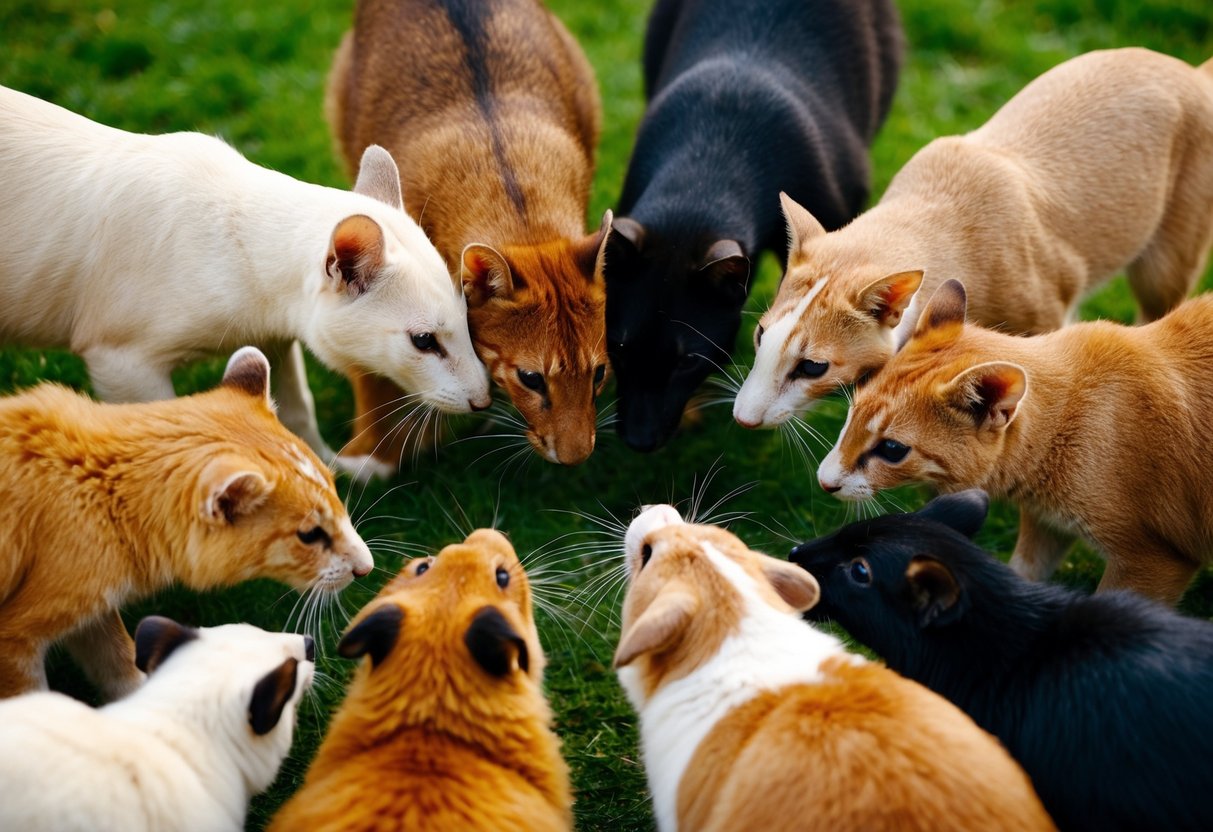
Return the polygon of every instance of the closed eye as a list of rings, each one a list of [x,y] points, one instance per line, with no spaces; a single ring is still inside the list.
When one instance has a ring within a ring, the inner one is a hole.
[[[306,545],[311,545],[319,542],[323,542],[331,545],[331,540],[327,532],[321,526],[316,526],[309,529],[297,531],[297,536],[300,541]]]

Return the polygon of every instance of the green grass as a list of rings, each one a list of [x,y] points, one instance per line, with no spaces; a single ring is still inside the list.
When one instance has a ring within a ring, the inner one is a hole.
[[[329,58],[352,14],[348,2],[313,2],[306,7],[239,0],[128,0],[119,5],[58,0],[10,0],[0,7],[0,82],[50,100],[105,123],[135,131],[201,130],[222,135],[252,159],[306,180],[346,186],[332,154],[320,104]],[[727,501],[726,510],[754,513],[732,525],[750,544],[781,554],[795,538],[830,530],[845,520],[845,509],[818,491],[813,472],[775,433],[746,433],[731,422],[727,407],[716,407],[663,451],[649,457],[632,454],[608,433],[587,465],[568,471],[531,458],[502,466],[507,450],[483,457],[495,440],[466,441],[422,457],[397,483],[349,489],[349,505],[365,537],[404,540],[436,550],[473,525],[497,521],[526,556],[568,532],[591,532],[595,524],[568,511],[627,519],[639,503],[686,498],[711,468],[719,473],[706,491],[708,503],[747,483],[753,488]],[[1092,48],[1145,45],[1197,63],[1213,55],[1213,9],[1203,0],[907,0],[901,4],[910,50],[894,109],[873,151],[876,195],[916,149],[937,135],[973,129],[1033,77],[1061,60]],[[619,596],[594,583],[586,595],[585,624],[572,627],[548,615],[539,620],[550,660],[547,681],[578,793],[577,820],[582,829],[645,829],[651,823],[632,715],[609,668]],[[639,57],[648,2],[644,0],[553,0],[551,4],[582,42],[598,72],[606,112],[591,218],[615,203],[642,105]],[[295,598],[276,585],[257,582],[204,596],[176,590],[134,606],[129,621],[154,610],[203,626],[241,619],[268,628],[283,628]],[[249,826],[257,829],[297,784],[323,733],[327,713],[341,694],[326,689],[302,714],[294,751],[274,788],[255,802]],[[52,378],[87,389],[82,363],[64,352],[0,351],[0,393]],[[347,436],[352,404],[345,381],[313,365],[312,379],[323,429],[334,445]],[[1132,321],[1134,306],[1121,278],[1088,301],[1083,314]],[[1103,561],[1081,546],[1060,570],[1056,580],[1090,589],[1097,582]],[[1000,505],[979,539],[1005,556],[1014,544],[1015,512]],[[399,556],[379,550],[380,572],[345,595],[347,609],[360,607],[400,564]],[[217,360],[180,369],[175,382],[182,393],[214,385],[223,363]],[[1213,583],[1205,574],[1188,593],[1183,609],[1205,616],[1213,615]],[[845,414],[842,399],[833,399],[812,416],[814,425],[832,441]],[[757,312],[771,299],[778,274],[768,258],[750,308]],[[83,685],[66,662],[56,661],[51,677],[56,686],[79,692]],[[325,637],[323,669],[342,678],[349,668],[332,658],[333,633]],[[904,507],[919,505],[925,494],[911,489],[893,496]],[[739,339],[738,363],[751,360],[749,324]]]

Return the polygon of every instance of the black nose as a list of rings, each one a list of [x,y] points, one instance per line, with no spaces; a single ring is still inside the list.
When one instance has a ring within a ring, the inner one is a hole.
[[[315,662],[315,643],[313,637],[304,635],[305,655],[306,660]]]
[[[798,562],[798,559],[805,554],[806,544],[801,543],[793,547],[789,553],[788,560],[794,562]]]

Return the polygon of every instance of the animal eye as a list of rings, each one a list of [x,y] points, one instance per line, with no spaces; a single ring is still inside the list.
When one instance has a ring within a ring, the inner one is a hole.
[[[652,554],[652,546],[646,543],[643,547],[641,553],[641,564],[642,568],[647,565],[651,558]]]
[[[872,575],[868,564],[864,558],[857,558],[851,562],[848,568],[848,575],[854,582],[863,585],[867,585],[871,583]]]
[[[424,352],[437,351],[438,347],[438,343],[433,333],[427,332],[415,334],[410,337],[413,344],[419,351]]]
[[[756,327],[755,334],[755,346],[756,348],[760,346],[763,334],[764,334],[764,327],[760,324]]]
[[[873,450],[873,454],[890,463],[894,464],[898,463],[904,459],[910,450],[909,446],[892,439],[883,439],[877,444]]]
[[[794,380],[805,378],[815,379],[819,378],[825,374],[829,367],[829,362],[819,362],[808,359],[804,359],[799,362],[790,374],[790,378]]]
[[[540,373],[528,370],[518,369],[517,374],[520,382],[526,387],[536,392],[542,393],[546,388],[544,378]]]
[[[303,544],[310,545],[322,541],[328,541],[329,537],[326,531],[321,526],[316,526],[312,528],[304,531],[297,531],[297,537]]]
[[[509,572],[505,568],[499,567],[496,571],[496,576],[495,574],[497,585],[504,590],[509,584]]]
[[[605,377],[606,368],[605,364],[601,365],[598,365],[595,370],[593,381],[594,386],[601,384]]]
[[[423,574],[429,570],[430,566],[429,562],[421,562],[415,569],[415,576],[419,576]]]

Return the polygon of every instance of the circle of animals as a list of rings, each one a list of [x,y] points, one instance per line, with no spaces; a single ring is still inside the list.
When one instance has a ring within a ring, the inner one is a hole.
[[[929,141],[868,210],[868,147],[889,110],[906,47],[890,0],[766,0],[739,14],[727,0],[657,0],[644,39],[645,108],[617,208],[584,228],[602,112],[595,76],[577,41],[537,0],[361,0],[328,75],[326,117],[354,190],[320,187],[253,164],[219,139],[197,133],[142,135],[111,128],[19,91],[0,88],[0,332],[9,344],[74,351],[101,403],[52,384],[0,399],[0,480],[5,515],[0,597],[0,829],[236,830],[288,755],[300,705],[317,677],[315,640],[234,623],[201,628],[150,615],[129,635],[121,608],[174,584],[199,591],[266,577],[327,603],[375,565],[333,481],[391,478],[416,449],[444,441],[431,414],[486,410],[496,389],[514,408],[493,410],[546,462],[575,466],[590,457],[604,422],[595,401],[612,376],[619,398],[613,426],[627,447],[648,453],[674,440],[692,397],[712,371],[728,365],[760,253],[773,251],[785,269],[777,294],[754,328],[754,366],[729,392],[736,423],[752,429],[799,424],[820,398],[847,390],[847,423],[814,474],[825,491],[852,502],[913,482],[940,492],[920,510],[861,519],[773,558],[667,504],[641,505],[613,543],[627,576],[613,670],[636,716],[654,819],[665,830],[1213,829],[1213,624],[1171,610],[1213,550],[1213,479],[1201,454],[1213,401],[1213,300],[1192,293],[1213,246],[1213,70],[1138,47],[1089,52],[1041,74],[974,132]],[[301,784],[268,824],[271,830],[560,830],[572,827],[574,794],[542,683],[546,661],[533,610],[540,594],[505,532],[481,528],[434,554],[412,558],[347,624],[334,650],[358,667]],[[355,410],[351,440],[336,452],[321,438],[302,350],[351,380]],[[1085,294],[1124,271],[1142,323],[1072,322]],[[972,542],[994,497],[1019,507],[1019,538],[1008,566]],[[1095,595],[1045,583],[1079,536],[1108,561]],[[60,644],[107,704],[95,708],[47,688],[46,651]],[[174,399],[171,371],[209,353],[231,355],[220,383],[210,391]],[[834,621],[871,652],[862,656],[822,626]]]

